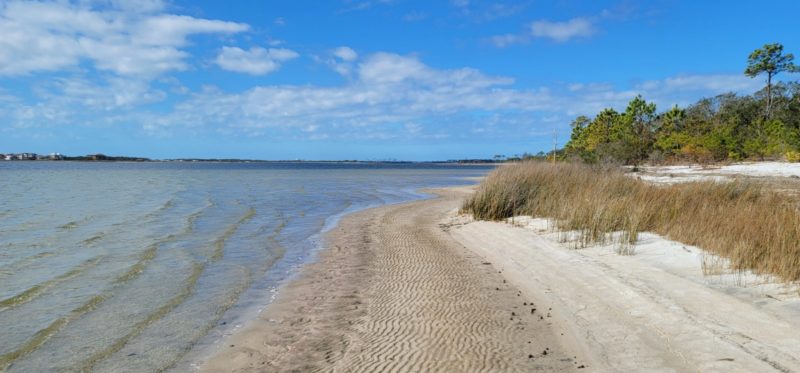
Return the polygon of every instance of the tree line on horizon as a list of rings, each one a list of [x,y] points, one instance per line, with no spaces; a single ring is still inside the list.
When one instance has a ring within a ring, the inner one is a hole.
[[[774,82],[775,76],[781,73],[800,72],[800,67],[794,64],[792,54],[784,54],[782,44],[765,44],[750,54],[745,74],[750,77],[766,76],[766,87],[751,95],[724,94],[702,99],[684,108],[675,106],[664,112],[658,112],[655,104],[639,96],[631,100],[623,113],[608,107],[592,117],[580,116],[573,120],[571,137],[559,155],[567,159],[578,159],[591,163],[622,163],[637,166],[644,162],[656,163],[686,161],[701,163],[725,161],[780,159],[800,162],[800,82]]]

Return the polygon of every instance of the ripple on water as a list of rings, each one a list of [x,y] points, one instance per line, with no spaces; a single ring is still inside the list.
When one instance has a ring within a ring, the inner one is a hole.
[[[1,164],[0,190],[15,191],[5,195],[0,214],[0,369],[19,372],[60,370],[153,371],[179,365],[183,355],[199,346],[207,346],[206,338],[217,333],[221,320],[235,320],[256,305],[258,309],[270,301],[269,292],[307,260],[318,246],[320,232],[336,221],[335,216],[367,206],[416,198],[408,189],[460,183],[464,176],[476,176],[486,172],[463,169],[402,169],[383,170],[376,166],[289,164],[200,164],[158,163],[147,164],[43,163]]]

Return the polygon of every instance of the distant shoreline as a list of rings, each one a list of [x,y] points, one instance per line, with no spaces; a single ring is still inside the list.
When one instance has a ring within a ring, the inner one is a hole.
[[[24,159],[0,160],[0,163],[5,162],[104,162],[108,163],[117,162],[140,163],[284,163],[302,163],[355,164],[408,164],[445,165],[497,165],[506,163],[508,162],[498,162],[490,160],[463,160],[441,161],[375,161],[353,160],[264,160],[242,159],[155,159],[128,157],[108,157],[104,159],[92,159],[85,157],[66,157],[63,159]]]

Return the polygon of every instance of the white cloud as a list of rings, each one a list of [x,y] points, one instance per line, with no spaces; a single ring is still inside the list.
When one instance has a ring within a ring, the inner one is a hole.
[[[414,57],[387,53],[376,53],[365,57],[357,67],[354,79],[339,86],[327,87],[302,85],[264,86],[237,93],[226,93],[212,88],[195,94],[188,100],[179,104],[171,114],[156,119],[152,124],[158,130],[200,125],[212,128],[229,128],[234,133],[269,133],[279,137],[293,133],[303,136],[313,130],[316,139],[324,137],[354,139],[399,137],[413,135],[422,137],[437,133],[455,135],[470,132],[469,125],[482,128],[483,114],[473,118],[470,113],[489,113],[498,127],[493,136],[502,136],[510,132],[501,130],[504,125],[538,134],[538,126],[552,127],[553,117],[568,123],[574,116],[582,114],[592,115],[606,107],[623,110],[630,99],[639,94],[665,108],[676,103],[686,105],[703,96],[710,96],[738,89],[748,92],[749,87],[735,75],[677,76],[620,89],[606,83],[578,83],[528,89],[515,88],[513,78],[487,75],[477,70],[467,68],[446,70],[430,67]],[[465,128],[459,131],[457,123],[464,123]]]
[[[38,100],[23,100],[0,91],[0,113],[5,120],[0,127],[25,127],[74,125],[135,126],[149,133],[161,135],[183,131],[284,138],[386,139],[394,137],[469,136],[470,131],[483,133],[487,136],[509,136],[516,133],[535,134],[554,125],[548,122],[561,120],[565,125],[577,114],[591,115],[606,107],[623,110],[629,100],[639,94],[665,108],[675,104],[688,105],[703,96],[711,96],[732,90],[749,93],[760,87],[760,82],[738,75],[682,75],[644,82],[621,88],[605,83],[566,83],[548,87],[519,88],[513,78],[489,75],[472,68],[440,69],[425,64],[418,57],[382,52],[354,58],[349,62],[331,52],[331,57],[352,67],[349,78],[338,85],[282,85],[258,86],[239,92],[225,92],[210,86],[191,93],[178,82],[165,77],[152,81],[133,76],[105,76],[99,83],[83,77],[53,78],[33,89]],[[249,73],[264,73],[278,68],[272,64],[297,57],[292,50],[226,47],[220,54],[228,68]],[[166,92],[182,91],[174,103],[167,100]]]
[[[656,103],[661,110],[676,105],[684,106],[692,104],[702,97],[709,97],[729,92],[750,94],[761,88],[761,83],[756,80],[750,79],[741,74],[727,74],[691,75],[683,74],[656,80],[650,80],[635,84],[625,89],[617,89],[613,85],[604,83],[576,83],[567,85],[568,90],[578,98],[570,105],[565,105],[565,112],[570,115],[584,114],[588,115],[593,114],[606,107],[612,107],[619,110],[624,110],[627,102],[637,95],[642,95],[645,99]]]
[[[222,48],[215,61],[215,63],[225,70],[250,74],[253,75],[263,75],[277,70],[282,62],[286,62],[299,56],[296,52],[288,49],[278,48],[265,49],[260,47],[254,47],[246,50],[236,47],[226,47]]]
[[[37,100],[25,100],[18,98],[6,100],[0,99],[0,113],[3,119],[0,123],[0,127],[27,128],[51,128],[68,126],[87,127],[128,125],[135,127],[146,124],[150,115],[143,109],[146,105],[161,102],[168,96],[163,90],[153,87],[150,82],[135,78],[109,77],[100,82],[95,82],[83,77],[70,77],[68,78],[52,78],[31,88]]]
[[[95,114],[134,110],[143,105],[159,102],[166,98],[166,93],[160,89],[155,89],[147,82],[138,79],[118,78],[109,78],[100,85],[85,78],[72,78],[55,78],[44,84],[34,87],[34,91],[40,99],[40,103],[44,103],[51,108],[61,108],[63,112],[68,112],[70,108],[81,108]]]
[[[264,128],[302,129],[312,125],[316,132],[330,131],[337,136],[361,136],[358,131],[348,130],[357,128],[364,129],[375,125],[408,123],[422,117],[430,116],[457,115],[465,111],[482,110],[547,110],[554,105],[553,98],[547,90],[516,90],[509,87],[515,82],[507,77],[488,76],[474,69],[439,70],[429,67],[414,57],[385,53],[377,53],[366,57],[358,66],[355,79],[337,87],[295,86],[270,86],[256,87],[241,93],[227,94],[210,88],[196,94],[189,100],[178,105],[172,114],[159,119],[156,123],[162,126],[182,126],[203,123],[212,127],[234,127],[244,132],[258,131]]]
[[[534,37],[547,38],[557,42],[565,42],[571,39],[579,37],[589,37],[595,33],[595,29],[591,21],[587,18],[577,17],[564,22],[556,22],[545,20],[534,21],[530,26],[531,33]]]
[[[331,67],[335,71],[341,75],[349,78],[354,68],[354,62],[358,59],[358,55],[352,48],[345,46],[341,46],[330,51],[331,56],[325,63]]]
[[[504,48],[516,44],[528,43],[533,38],[545,38],[559,43],[566,42],[572,39],[589,37],[595,34],[596,30],[594,22],[598,17],[590,18],[578,17],[562,22],[555,22],[547,20],[540,20],[530,23],[524,31],[519,33],[510,33],[492,36],[483,40],[499,48]]]
[[[745,91],[754,91],[760,89],[764,84],[759,80],[750,78],[743,75],[733,75],[713,74],[711,75],[681,75],[667,78],[661,81],[649,81],[642,84],[643,88],[662,90],[668,92],[685,91],[712,91],[717,92],[734,91],[738,92]]]
[[[516,34],[504,34],[502,35],[496,35],[489,38],[488,41],[495,46],[499,48],[503,48],[526,41],[527,39],[525,36]]]
[[[106,6],[128,12],[135,12],[146,13],[162,11],[166,8],[165,2],[161,0],[83,0],[80,2],[89,5],[95,5]]]
[[[0,68],[0,75],[12,76],[77,68],[84,61],[90,61],[96,69],[129,76],[156,76],[168,71],[186,69],[188,53],[182,49],[188,44],[187,40],[191,35],[207,33],[227,34],[245,31],[250,27],[245,24],[167,14],[152,14],[164,8],[162,1],[128,0],[100,1],[113,7],[100,9],[95,6],[98,2],[87,3],[10,1],[0,5]],[[123,11],[140,5],[139,12]]]
[[[358,55],[352,48],[345,46],[335,48],[332,52],[334,56],[344,61],[351,62],[357,59]]]
[[[194,34],[213,33],[227,34],[240,32],[248,30],[249,26],[239,23],[214,20],[200,19],[188,16],[180,15],[159,15],[145,18],[136,23],[130,36],[132,42],[139,45],[160,46],[185,46],[187,36]]]
[[[375,53],[359,66],[359,74],[362,81],[369,83],[395,83],[414,78],[421,79],[430,74],[428,68],[421,62],[415,58],[412,58],[389,53]]]

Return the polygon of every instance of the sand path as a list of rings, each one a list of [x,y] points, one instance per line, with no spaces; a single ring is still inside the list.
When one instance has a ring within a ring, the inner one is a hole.
[[[573,353],[569,341],[561,337],[562,328],[554,320],[555,313],[531,303],[534,299],[508,283],[495,267],[455,242],[440,221],[461,203],[465,192],[449,191],[438,199],[373,209],[347,216],[329,235],[326,250],[321,253],[319,261],[306,267],[300,277],[282,289],[279,298],[254,321],[222,346],[220,352],[202,366],[202,371],[336,371],[347,372],[442,371],[465,372],[492,371],[575,370],[583,366],[578,355]]]
[[[800,371],[800,308],[795,300],[779,300],[763,294],[749,294],[749,289],[710,286],[709,280],[702,277],[699,262],[691,272],[670,262],[680,255],[689,255],[680,247],[664,247],[662,242],[652,249],[657,256],[642,252],[632,256],[620,256],[609,248],[569,249],[548,237],[529,230],[502,223],[472,222],[454,226],[450,231],[455,239],[501,269],[508,280],[523,291],[528,292],[555,311],[561,325],[571,325],[571,333],[581,347],[587,364],[597,371],[736,372]]]

